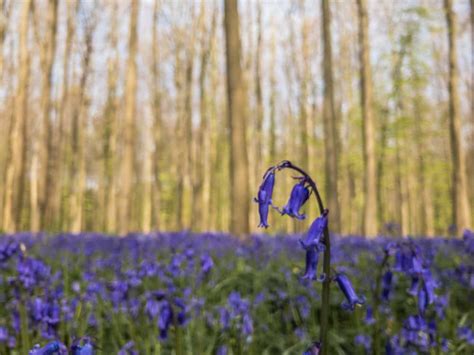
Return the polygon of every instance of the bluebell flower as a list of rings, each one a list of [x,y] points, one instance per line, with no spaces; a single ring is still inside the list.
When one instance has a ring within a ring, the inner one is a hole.
[[[474,332],[471,327],[465,326],[463,327],[459,327],[457,330],[457,335],[459,339],[464,340],[470,345],[474,345]]]
[[[135,343],[133,341],[129,341],[120,349],[117,355],[139,355],[139,353],[136,349],[135,347]]]
[[[61,346],[60,342],[56,341],[52,341],[54,342],[49,343],[43,347],[41,347],[37,344],[29,351],[29,355],[54,355],[61,354]]]
[[[158,320],[158,327],[160,332],[159,337],[162,341],[163,340],[167,339],[169,327],[171,326],[173,318],[173,311],[171,306],[169,302],[165,300],[161,302],[160,308],[160,312]]]
[[[242,331],[245,336],[248,336],[252,334],[253,332],[253,322],[251,317],[249,313],[247,312],[243,315],[242,324],[243,322],[243,327]]]
[[[300,220],[305,219],[305,215],[298,212],[308,199],[310,195],[310,191],[305,185],[305,180],[303,179],[294,186],[291,192],[290,197],[287,203],[283,208],[281,212],[282,215],[286,215],[285,214]]]
[[[227,355],[228,353],[228,351],[227,346],[223,345],[221,345],[217,350],[216,355]]]
[[[366,315],[364,321],[366,325],[371,325],[375,323],[376,321],[374,317],[373,316],[373,312],[372,307],[368,306],[367,305],[366,311]]]
[[[269,208],[272,204],[272,197],[275,180],[275,175],[274,171],[268,171],[264,177],[264,181],[262,183],[259,188],[258,196],[255,200],[259,205],[260,224],[257,226],[266,228],[269,226],[267,221],[268,219]]]
[[[319,257],[319,250],[314,247],[313,247],[306,249],[306,261],[305,272],[303,276],[302,275],[302,279],[315,280],[322,282],[325,278],[324,274],[320,276],[320,278],[317,277],[317,269]]]
[[[303,248],[307,250],[308,249],[314,247],[318,248],[321,252],[325,246],[321,242],[324,232],[328,224],[328,210],[325,210],[322,215],[318,217],[314,220],[307,233],[305,240],[300,239],[299,241]]]
[[[419,289],[418,294],[418,310],[420,315],[423,317],[428,306],[428,299],[427,294],[424,287],[423,287]]]
[[[207,275],[210,272],[214,265],[212,257],[211,257],[207,254],[205,254],[201,256],[201,269],[203,273]]]
[[[342,303],[343,309],[349,310],[353,310],[357,304],[362,305],[366,302],[364,297],[358,297],[348,277],[344,274],[340,273],[335,277],[335,281],[337,282],[339,287],[345,296],[346,297],[346,301]]]
[[[411,279],[411,285],[409,289],[407,291],[410,295],[415,296],[416,296],[418,292],[419,282],[420,279],[418,275],[413,275]]]
[[[9,335],[8,333],[8,329],[6,327],[2,326],[0,326],[0,343],[6,343],[8,339]]]
[[[393,277],[393,273],[389,270],[383,275],[382,282],[382,298],[384,301],[388,301],[391,289],[392,281]]]
[[[91,338],[86,336],[75,340],[72,345],[71,348],[71,354],[74,355],[94,355],[94,345]]]
[[[354,343],[357,345],[363,346],[365,349],[367,353],[369,353],[372,345],[372,340],[369,336],[362,334],[358,334],[354,339]]]
[[[303,352],[303,355],[319,355],[321,349],[321,345],[320,342],[313,342],[306,351]]]

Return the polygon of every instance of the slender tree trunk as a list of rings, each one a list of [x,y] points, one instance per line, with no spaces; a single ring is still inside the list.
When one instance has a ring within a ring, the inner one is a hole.
[[[325,190],[327,205],[331,215],[331,230],[336,232],[340,230],[340,222],[339,218],[340,212],[338,200],[338,176],[337,153],[337,133],[336,116],[334,100],[334,87],[333,82],[332,59],[330,20],[330,5],[328,0],[322,0],[322,23],[323,59],[324,98],[323,105],[324,137],[326,157],[325,162]]]
[[[104,142],[104,185],[105,191],[104,196],[105,216],[104,226],[106,232],[111,233],[116,232],[117,226],[117,212],[116,199],[117,195],[116,178],[116,171],[117,163],[116,159],[117,149],[117,86],[119,57],[118,42],[118,16],[117,11],[118,3],[113,3],[112,23],[109,35],[110,42],[114,52],[108,63],[108,95],[105,113]]]
[[[95,24],[89,23],[85,29],[85,51],[82,57],[82,70],[77,91],[77,98],[71,111],[72,123],[71,129],[72,135],[71,141],[72,145],[71,174],[70,173],[72,190],[69,202],[69,230],[74,233],[79,233],[82,229],[84,217],[83,216],[84,211],[83,206],[85,190],[86,175],[85,146],[86,139],[85,139],[87,124],[87,106],[85,99],[87,80],[90,73],[90,67],[93,48],[93,37]]]
[[[67,117],[67,112],[69,105],[69,75],[70,71],[72,43],[75,30],[74,24],[79,2],[67,2],[67,25],[63,65],[62,90],[58,113],[58,143],[57,156],[52,160],[56,165],[56,181],[54,188],[51,207],[51,217],[46,218],[53,221],[53,216],[56,216],[57,225],[61,231],[69,227],[69,222],[66,216],[68,216],[68,200],[63,199],[63,193],[69,191],[69,185],[70,177],[68,171],[68,165],[64,162],[68,162],[69,152],[68,143],[71,139],[69,119]]]
[[[224,19],[226,50],[227,86],[228,110],[228,126],[230,137],[230,171],[231,191],[230,195],[231,203],[231,217],[230,230],[237,235],[242,236],[249,232],[249,174],[246,139],[246,122],[247,102],[242,74],[241,63],[241,47],[239,29],[239,20],[237,0],[225,0],[225,21]]]
[[[129,31],[128,56],[125,99],[125,120],[123,136],[124,144],[124,152],[122,160],[121,173],[121,189],[119,205],[119,234],[124,234],[131,231],[132,227],[131,219],[132,215],[133,176],[135,151],[136,117],[136,97],[137,75],[136,55],[138,47],[137,28],[139,4],[139,0],[131,0],[131,9]]]
[[[462,233],[464,229],[471,227],[471,218],[470,207],[468,199],[465,153],[462,146],[461,123],[461,114],[458,90],[458,82],[459,76],[457,62],[456,33],[457,33],[456,15],[453,9],[451,0],[444,0],[444,4],[448,31],[449,57],[449,77],[448,81],[449,101],[449,125],[452,165],[452,190],[453,222],[456,227],[458,235]]]
[[[208,66],[212,49],[211,45],[213,40],[216,21],[216,17],[215,12],[212,18],[211,26],[207,32],[205,30],[205,2],[201,2],[201,7],[200,24],[202,37],[201,44],[199,83],[199,90],[200,94],[199,99],[200,122],[196,138],[196,145],[194,153],[194,186],[193,190],[194,194],[193,203],[193,228],[201,231],[208,228],[209,212],[209,202],[207,189],[210,189],[209,180],[210,161],[209,154],[209,114],[207,88],[207,78]]]
[[[29,82],[29,70],[30,62],[27,41],[31,0],[24,0],[22,3],[19,28],[19,65],[17,90],[15,104],[15,112],[14,119],[9,141],[11,151],[7,165],[7,169],[5,187],[5,199],[3,223],[3,229],[7,232],[11,233],[17,231],[20,227],[21,215],[23,204],[23,192],[24,186],[26,145],[27,139],[26,135],[27,107],[27,94]]]
[[[375,158],[375,142],[374,121],[372,105],[372,88],[368,23],[367,5],[365,0],[357,0],[359,19],[359,34],[360,82],[361,100],[363,119],[363,134],[364,156],[364,194],[365,198],[364,203],[363,234],[372,237],[376,235],[378,230],[377,223],[376,169]]]
[[[152,76],[153,80],[152,95],[153,98],[152,107],[154,115],[152,132],[153,131],[154,150],[153,155],[153,173],[154,177],[153,200],[153,204],[154,228],[157,230],[161,228],[163,219],[161,217],[161,204],[162,184],[160,176],[162,168],[164,149],[163,141],[162,106],[162,100],[160,66],[160,58],[159,60],[160,49],[158,41],[158,30],[159,0],[155,0],[153,14],[152,49]]]
[[[58,0],[49,0],[48,5],[48,32],[44,46],[45,58],[43,69],[41,108],[43,124],[43,132],[41,164],[42,172],[42,181],[39,185],[41,189],[40,199],[41,213],[41,227],[46,230],[51,222],[47,217],[53,216],[50,212],[51,206],[51,197],[54,189],[55,175],[53,159],[54,146],[53,127],[51,117],[51,95],[53,84],[52,70],[53,68],[56,49],[56,41],[58,10]]]

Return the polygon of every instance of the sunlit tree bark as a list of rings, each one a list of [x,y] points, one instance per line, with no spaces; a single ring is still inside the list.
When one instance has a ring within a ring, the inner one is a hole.
[[[230,230],[237,235],[242,236],[249,232],[249,217],[248,213],[250,200],[249,196],[249,174],[246,139],[246,122],[247,102],[241,67],[241,45],[239,29],[239,17],[237,0],[225,0],[224,19],[226,51],[227,85],[228,126],[230,138],[230,169],[231,191],[230,195],[231,205],[231,217]]]
[[[327,205],[331,215],[331,230],[336,231],[340,231],[338,192],[338,187],[337,134],[336,113],[334,99],[334,91],[332,63],[331,34],[330,5],[328,0],[322,0],[322,29],[323,53],[323,69],[324,91],[323,111],[324,131],[325,155],[325,190]]]
[[[376,213],[377,209],[376,184],[375,143],[375,127],[372,103],[372,86],[370,56],[369,38],[368,33],[368,22],[367,5],[365,0],[358,0],[359,29],[360,89],[363,120],[364,167],[365,165],[364,178],[364,193],[365,197],[364,204],[363,231],[364,235],[374,237],[377,233],[377,217]]]
[[[449,55],[449,77],[448,81],[449,101],[449,127],[451,148],[452,170],[452,191],[453,223],[455,224],[458,234],[462,233],[465,228],[471,227],[471,217],[470,208],[468,200],[467,181],[465,157],[465,153],[462,145],[461,130],[460,101],[458,91],[458,84],[459,76],[457,60],[457,52],[456,39],[457,27],[456,16],[452,6],[452,0],[444,0],[444,4],[448,33]]]
[[[31,0],[26,0],[22,2],[19,26],[19,57],[18,80],[15,104],[15,112],[13,124],[9,139],[9,144],[11,151],[8,157],[5,187],[5,197],[3,223],[3,229],[7,232],[14,232],[20,228],[21,215],[23,204],[23,196],[25,173],[27,133],[26,129],[27,111],[27,107],[28,103],[27,94],[29,82],[30,62],[27,40],[29,24],[29,17],[31,4]]]
[[[137,68],[136,59],[138,47],[137,28],[139,4],[139,0],[131,0],[131,7],[129,28],[128,55],[125,96],[125,118],[122,138],[123,136],[124,151],[121,164],[121,191],[119,197],[119,233],[123,235],[128,232],[133,228],[132,219],[132,207],[134,170],[136,131],[136,98],[137,76]]]

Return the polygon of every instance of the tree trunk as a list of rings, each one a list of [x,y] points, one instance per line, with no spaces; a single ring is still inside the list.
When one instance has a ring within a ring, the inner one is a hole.
[[[41,107],[43,126],[43,137],[41,151],[41,159],[42,181],[39,185],[41,189],[40,197],[41,215],[41,225],[43,230],[47,229],[51,221],[47,217],[53,216],[50,212],[51,206],[51,197],[53,193],[56,171],[54,170],[53,159],[55,137],[53,137],[53,126],[51,118],[51,95],[53,84],[52,70],[53,68],[56,49],[56,41],[58,10],[58,0],[49,0],[48,5],[48,33],[44,45],[45,59],[43,65],[43,69]]]
[[[72,191],[70,196],[69,205],[69,230],[74,233],[78,233],[82,230],[83,222],[83,206],[85,190],[86,177],[85,144],[86,140],[85,137],[87,125],[87,106],[85,99],[87,80],[90,73],[90,67],[93,48],[93,38],[95,23],[88,23],[85,29],[84,39],[85,51],[82,56],[81,74],[77,89],[76,98],[71,111],[72,123],[71,129],[72,137],[71,141],[72,145],[71,174],[70,173]]]
[[[338,194],[338,175],[337,152],[337,134],[336,115],[334,101],[334,92],[332,62],[331,35],[330,28],[330,8],[328,0],[322,0],[322,22],[323,60],[323,69],[324,91],[323,109],[325,156],[325,192],[328,208],[330,212],[331,230],[336,232],[340,230]]]
[[[7,165],[7,169],[5,187],[5,199],[3,223],[3,228],[5,232],[12,233],[21,228],[20,223],[23,204],[23,196],[26,158],[27,128],[26,124],[27,118],[27,109],[30,63],[28,47],[28,38],[29,16],[31,4],[31,0],[24,0],[22,3],[19,28],[19,65],[17,91],[15,102],[15,113],[9,141],[11,149]]]
[[[456,17],[453,9],[451,0],[444,0],[444,4],[448,31],[449,57],[449,77],[448,81],[449,101],[449,126],[451,150],[452,168],[452,192],[453,222],[456,227],[457,235],[461,234],[465,228],[471,228],[471,216],[468,198],[465,153],[462,146],[461,123],[461,113],[458,89],[458,80],[459,76],[457,62],[456,33]]]
[[[122,158],[121,171],[121,189],[119,205],[119,233],[123,235],[131,231],[132,227],[131,219],[132,215],[132,202],[134,161],[135,155],[135,144],[136,124],[135,124],[137,73],[136,57],[138,45],[137,36],[137,28],[139,4],[139,0],[131,0],[131,9],[129,31],[128,56],[125,96],[125,118],[123,135],[124,153]]]
[[[116,172],[117,162],[116,158],[117,150],[117,86],[119,57],[118,42],[118,24],[117,3],[113,3],[112,16],[112,23],[109,35],[111,46],[114,52],[108,63],[108,95],[105,112],[104,143],[104,186],[105,190],[104,197],[105,200],[103,204],[106,209],[104,215],[105,219],[104,223],[105,231],[109,233],[116,232],[117,226],[117,212],[116,199],[117,195],[116,178]]]
[[[374,119],[372,105],[372,86],[370,56],[367,7],[366,0],[357,0],[359,20],[359,38],[360,80],[361,100],[363,120],[364,169],[364,193],[365,197],[364,204],[363,232],[365,236],[373,237],[378,233],[377,221],[376,171],[375,156]]]
[[[231,219],[230,228],[231,232],[239,236],[243,236],[249,232],[249,174],[246,139],[246,123],[247,101],[242,74],[241,63],[241,47],[239,29],[239,20],[237,0],[225,0],[225,18],[224,23],[225,31],[226,53],[228,111],[228,129],[230,136],[230,171],[231,191],[230,195],[231,205]]]
[[[154,4],[153,17],[152,46],[152,79],[153,77],[152,93],[153,103],[152,101],[153,117],[153,139],[154,143],[153,162],[154,187],[153,190],[153,203],[152,207],[154,224],[153,225],[156,230],[160,229],[162,227],[161,208],[161,203],[162,185],[160,175],[161,174],[164,150],[163,140],[162,107],[162,99],[160,67],[160,48],[158,42],[158,30],[159,0],[155,0]]]

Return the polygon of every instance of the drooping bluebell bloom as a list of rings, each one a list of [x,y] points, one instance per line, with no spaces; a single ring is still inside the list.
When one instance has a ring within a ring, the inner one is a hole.
[[[413,275],[411,279],[411,285],[409,289],[407,291],[410,295],[415,296],[417,295],[419,285],[419,281],[420,279],[418,275]]]
[[[29,351],[29,355],[53,355],[60,354],[61,346],[61,345],[58,341],[54,341],[50,343],[49,343],[43,347],[40,347],[40,345],[36,345]]]
[[[418,294],[418,310],[420,315],[423,317],[428,306],[428,299],[427,294],[424,287],[423,287],[419,289]]]
[[[366,311],[366,315],[364,321],[365,324],[367,325],[371,325],[375,323],[375,318],[373,316],[373,312],[372,307],[368,306],[367,305]]]
[[[82,338],[76,339],[73,343],[71,347],[72,355],[94,355],[94,345],[91,338],[86,336]]]
[[[313,247],[306,249],[306,259],[305,272],[301,279],[324,281],[325,277],[325,275],[321,275],[319,279],[318,280],[317,273],[317,269],[319,257],[319,251],[316,247]]]
[[[384,301],[388,301],[391,289],[393,276],[393,273],[389,270],[383,275],[382,282],[382,298]]]
[[[161,303],[160,308],[160,312],[158,320],[158,327],[160,332],[159,337],[162,341],[163,340],[167,339],[169,327],[171,326],[173,318],[173,311],[171,306],[169,302],[165,300]]]
[[[372,345],[372,339],[368,335],[362,334],[358,334],[354,339],[354,343],[357,345],[363,346],[365,349],[366,353],[369,353]]]
[[[459,327],[457,330],[457,335],[459,339],[464,340],[470,345],[474,345],[474,332],[470,327],[466,326],[462,327]]]
[[[135,347],[135,343],[133,341],[129,341],[120,349],[117,355],[139,355],[139,353],[136,349]]]
[[[299,241],[303,248],[307,250],[309,248],[315,247],[322,251],[324,246],[321,242],[324,232],[328,224],[328,210],[325,210],[322,215],[318,217],[314,220],[307,233],[305,240],[300,239]]]
[[[270,171],[264,176],[264,180],[259,188],[258,197],[254,199],[259,205],[260,224],[257,226],[266,228],[269,226],[267,221],[268,219],[269,208],[272,204],[272,197],[275,180],[275,175],[274,171]]]
[[[0,343],[6,343],[8,339],[8,329],[6,327],[2,326],[0,326]]]
[[[210,272],[214,265],[212,257],[208,254],[205,254],[201,256],[201,269],[203,273],[203,274],[207,275]]]
[[[427,299],[428,304],[432,304],[435,300],[436,298],[435,289],[437,286],[437,284],[433,278],[430,270],[426,269],[423,273],[423,287],[426,293]]]
[[[304,204],[308,200],[310,193],[309,189],[305,186],[305,182],[303,178],[301,181],[294,186],[291,192],[290,197],[287,203],[283,208],[281,214],[284,215],[286,214],[299,220],[305,219],[305,214],[300,214],[299,211]]]
[[[303,352],[303,355],[319,355],[321,348],[321,343],[319,342],[313,342],[305,352]]]
[[[362,305],[366,302],[364,297],[358,297],[348,277],[344,274],[340,273],[335,277],[335,281],[337,282],[339,287],[345,296],[346,297],[346,301],[342,303],[342,308],[346,310],[351,310],[352,312],[357,304]]]

